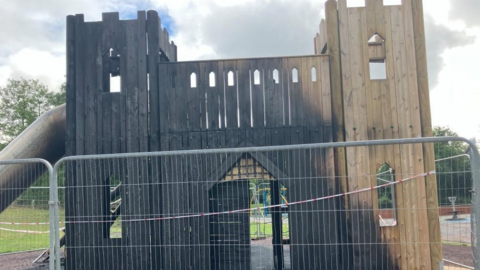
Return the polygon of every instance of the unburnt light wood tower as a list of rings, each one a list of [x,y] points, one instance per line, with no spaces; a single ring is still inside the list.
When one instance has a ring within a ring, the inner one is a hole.
[[[329,0],[326,4],[326,16],[315,39],[315,55],[307,56],[177,62],[177,48],[161,25],[157,11],[139,12],[135,20],[119,20],[119,13],[104,13],[101,22],[84,22],[83,15],[67,16],[67,155],[75,155],[264,146],[431,136],[431,128],[421,0],[407,0],[400,6],[384,6],[381,0],[367,0],[366,7],[347,8],[346,0],[337,1]],[[225,155],[222,159],[204,158],[191,162],[183,160],[186,170],[175,170],[174,159],[166,157],[155,163],[140,159],[135,162],[79,162],[66,166],[66,220],[86,221],[90,217],[102,217],[107,221],[116,219],[109,210],[110,199],[108,187],[114,179],[121,179],[121,217],[147,218],[187,213],[203,213],[248,208],[248,181],[232,181],[228,186],[222,180],[241,160],[252,161],[274,179],[272,187],[279,189],[278,181],[287,188],[290,201],[297,201],[375,185],[376,170],[386,162],[398,173],[424,172],[433,169],[433,145],[417,145],[324,150],[316,152],[315,157],[271,156],[257,152]],[[313,265],[321,269],[437,269],[441,254],[435,177],[407,183],[397,190],[398,226],[379,227],[376,193],[312,203],[312,211],[300,211],[300,206],[289,206],[290,268],[304,270]],[[66,228],[66,269],[251,269],[251,256],[248,215],[232,214],[228,222],[222,222],[221,217],[199,217],[183,220],[140,222],[122,222],[122,238],[110,238],[110,223],[67,223]],[[370,80],[369,63],[386,64],[386,80]],[[273,236],[275,258],[283,257],[282,234]],[[110,92],[111,76],[121,76],[121,92]],[[228,243],[222,237],[234,238],[236,245],[211,243]],[[283,260],[275,259],[275,269],[283,269]],[[211,201],[228,199],[228,204],[219,205]],[[273,223],[281,223],[281,216],[272,215]],[[102,171],[104,167],[113,168],[115,175]],[[295,185],[294,179],[302,179],[302,185]],[[232,191],[240,196],[228,198]]]
[[[315,53],[329,55],[332,91],[333,135],[335,141],[353,141],[400,138],[432,137],[432,132],[422,0],[402,0],[402,5],[384,6],[382,0],[365,0],[366,7],[348,8],[347,0],[329,1],[325,5],[325,18],[320,25],[320,31],[315,37]],[[438,269],[442,259],[436,177],[429,176],[424,179],[406,184],[396,190],[398,222],[397,226],[379,228],[377,210],[369,217],[363,217],[353,214],[348,216],[348,224],[362,224],[349,228],[350,239],[355,242],[374,237],[388,244],[389,263],[401,269]],[[389,164],[397,174],[419,173],[435,169],[433,144],[413,145],[341,149],[335,149],[336,176],[373,176],[384,162]],[[372,269],[381,268],[372,256],[377,251],[360,245],[353,248],[353,262],[357,269]],[[377,204],[376,193],[364,194],[357,197],[353,196],[346,199],[345,204],[346,209],[374,209]],[[342,177],[341,186],[344,191],[357,189],[375,185],[376,179],[369,177]],[[384,77],[371,80],[375,64],[383,65],[385,72]],[[361,222],[363,218],[370,222]]]

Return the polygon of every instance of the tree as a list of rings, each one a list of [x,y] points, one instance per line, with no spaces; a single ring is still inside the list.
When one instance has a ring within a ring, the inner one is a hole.
[[[60,87],[60,92],[49,92],[47,97],[49,101],[50,105],[51,105],[54,107],[59,106],[65,103],[66,103],[66,83],[63,83]]]
[[[466,154],[465,153],[469,146],[465,143],[456,141],[457,142],[449,142],[435,143],[434,148],[436,163],[437,183],[439,200],[440,204],[446,204],[451,205],[447,198],[453,196],[457,197],[456,204],[466,204],[470,203],[471,197],[470,191],[472,184],[470,162],[467,157],[461,157],[439,161],[438,160]],[[433,133],[435,137],[453,136],[454,137],[459,135],[448,127],[440,127],[438,126],[433,128]]]
[[[56,93],[49,90],[47,86],[41,83],[37,80],[27,80],[22,78],[18,80],[10,79],[5,87],[0,87],[0,151],[12,140],[22,132],[41,115],[48,110],[65,102],[65,85],[63,84],[60,92]]]

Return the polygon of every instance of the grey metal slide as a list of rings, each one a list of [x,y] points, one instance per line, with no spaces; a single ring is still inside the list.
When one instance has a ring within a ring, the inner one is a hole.
[[[66,117],[66,105],[64,104],[46,112],[35,121],[2,151],[0,153],[0,160],[26,159],[29,158],[41,158],[46,160],[53,164],[65,155]],[[40,170],[36,167],[25,165],[5,165],[0,167],[0,213],[5,209],[40,177],[45,173],[45,170]],[[29,175],[28,180],[24,179],[18,181],[20,174]]]

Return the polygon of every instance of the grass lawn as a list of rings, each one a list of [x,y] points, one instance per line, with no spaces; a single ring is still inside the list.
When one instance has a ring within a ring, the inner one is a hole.
[[[259,236],[262,237],[272,237],[273,233],[272,223],[263,223],[251,222],[250,225],[250,235],[252,239],[256,239],[257,237],[257,230],[259,230]],[[284,238],[288,238],[289,236],[289,228],[288,224],[284,223],[282,227],[283,237]]]
[[[113,238],[121,238],[122,236],[121,219],[121,215],[112,225],[110,229],[110,237]]]
[[[49,246],[49,233],[39,234],[6,231],[1,229],[20,230],[47,232],[49,231],[49,225],[0,225],[0,249],[0,253],[6,253],[24,251],[46,248]],[[49,211],[42,209],[33,209],[29,207],[10,207],[0,214],[0,222],[23,222],[27,223],[36,222],[49,222]],[[63,221],[64,212],[62,210],[60,213]]]

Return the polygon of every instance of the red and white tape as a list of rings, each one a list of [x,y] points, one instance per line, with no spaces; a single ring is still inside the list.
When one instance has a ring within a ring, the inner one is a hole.
[[[10,232],[20,233],[35,234],[47,234],[51,232],[49,231],[38,231],[22,230],[16,230],[4,228],[0,228],[0,230]]]
[[[48,234],[51,232],[49,231],[38,231],[22,230],[16,230],[4,228],[0,228],[0,230],[5,231],[17,233],[21,233],[34,234]],[[60,228],[60,230],[64,230],[66,228]]]
[[[122,222],[130,222],[153,221],[170,220],[190,218],[199,217],[211,216],[235,213],[248,212],[255,210],[267,209],[276,208],[284,206],[289,206],[302,204],[319,201],[351,195],[369,191],[381,188],[398,184],[412,180],[435,174],[435,171],[430,171],[388,183],[380,185],[343,193],[317,198],[312,199],[267,206],[226,211],[220,212],[204,213],[184,215],[179,216],[159,217],[154,218],[134,219],[122,219]],[[112,221],[106,220],[83,220],[81,221],[63,221],[59,223],[64,224],[74,224],[97,223],[109,223]],[[0,222],[0,225],[49,225],[49,222],[24,223],[10,222]]]

